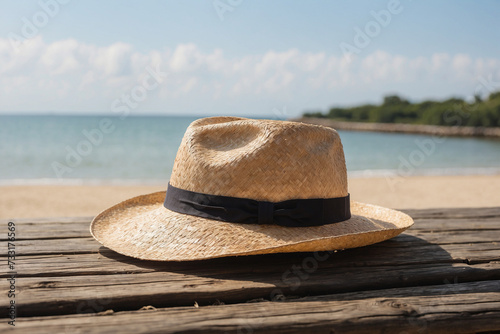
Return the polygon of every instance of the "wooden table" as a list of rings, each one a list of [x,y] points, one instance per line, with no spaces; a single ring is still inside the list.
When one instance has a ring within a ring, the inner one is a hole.
[[[7,324],[6,311],[10,302],[5,293],[9,288],[6,247],[3,246],[2,295],[0,306],[3,310],[0,328],[2,332],[34,333],[85,332],[98,333],[157,332],[208,333],[214,332],[265,333],[362,333],[482,332],[500,330],[500,208],[472,208],[474,209],[406,210],[415,220],[415,226],[396,238],[376,245],[332,253],[304,253],[241,257],[186,263],[164,263],[134,260],[105,248],[91,238],[88,230],[91,218],[20,219],[12,221],[16,224],[15,259],[15,280],[17,316],[14,327]],[[2,236],[5,246],[8,221],[2,221],[5,231]]]

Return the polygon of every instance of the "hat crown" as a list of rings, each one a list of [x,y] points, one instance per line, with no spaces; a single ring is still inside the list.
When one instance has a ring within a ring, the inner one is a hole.
[[[267,120],[257,120],[234,117],[210,117],[194,121],[188,128],[183,138],[175,160],[170,182],[175,187],[191,191],[215,195],[254,199],[254,200],[276,202],[292,199],[347,197],[347,174],[343,149],[339,134],[333,129],[325,127],[295,122]]]

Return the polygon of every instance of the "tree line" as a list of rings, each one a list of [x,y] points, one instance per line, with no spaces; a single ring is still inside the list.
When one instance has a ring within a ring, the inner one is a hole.
[[[460,98],[451,98],[444,101],[434,101],[430,100],[417,103],[412,103],[397,95],[385,96],[382,104],[379,105],[369,104],[346,108],[334,107],[325,113],[318,111],[304,113],[304,117],[328,118],[341,121],[364,122],[391,123],[421,124],[430,125],[490,127],[500,127],[500,92],[491,93],[484,101],[480,96],[475,96],[475,101],[471,104]]]

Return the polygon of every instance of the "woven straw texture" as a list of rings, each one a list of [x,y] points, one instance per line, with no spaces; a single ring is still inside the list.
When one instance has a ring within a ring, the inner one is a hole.
[[[203,193],[275,202],[291,199],[316,198],[330,198],[347,196],[347,174],[342,144],[337,132],[330,128],[293,122],[242,119],[233,117],[214,117],[201,119],[192,123],[186,132],[176,157],[170,182],[175,187]]]
[[[322,198],[342,197],[348,195],[346,166],[342,145],[337,132],[331,128],[292,122],[247,119],[234,117],[214,117],[196,120],[188,127],[177,154],[170,182],[174,187],[202,193],[276,202],[291,199]],[[344,249],[363,246],[389,239],[399,234],[412,225],[413,221],[408,215],[394,210],[351,201],[352,218],[344,222],[312,227],[283,227],[275,225],[241,224],[224,222],[177,213],[163,207],[165,191],[129,199],[106,210],[94,219],[91,225],[91,234],[102,244],[122,254],[146,260],[179,261],[198,260],[229,256],[287,252],[297,252]]]

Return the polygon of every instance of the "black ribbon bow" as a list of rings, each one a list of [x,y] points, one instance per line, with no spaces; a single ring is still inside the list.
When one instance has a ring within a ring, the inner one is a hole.
[[[344,221],[351,217],[349,196],[335,198],[295,199],[278,202],[257,201],[250,199],[205,194],[177,188],[169,184],[164,204],[167,209],[180,213],[227,222],[250,224],[272,224],[289,227],[303,227],[323,225]]]

